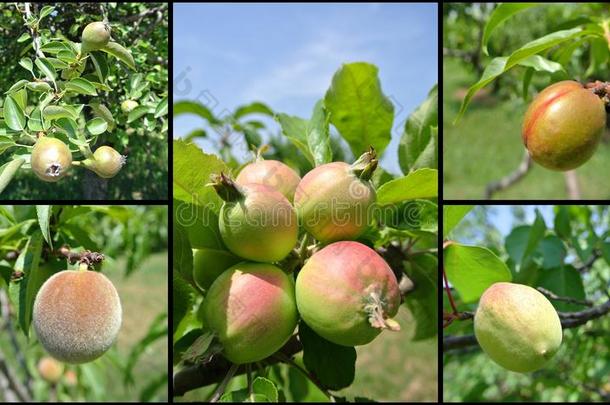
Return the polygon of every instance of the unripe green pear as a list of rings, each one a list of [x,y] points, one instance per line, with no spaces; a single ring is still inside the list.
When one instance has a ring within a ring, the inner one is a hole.
[[[109,146],[102,146],[95,150],[91,159],[85,159],[82,163],[84,166],[93,171],[99,176],[103,178],[111,178],[117,175],[126,162],[126,157],[122,155],[113,148]]]
[[[31,163],[32,171],[42,180],[48,182],[56,182],[66,175],[72,163],[72,155],[67,145],[57,138],[42,136],[37,141],[32,150],[31,159]]]
[[[131,112],[134,109],[139,106],[138,102],[134,100],[126,100],[121,103],[121,110],[126,113],[127,113]]]
[[[532,159],[539,164],[549,169],[561,171],[574,169],[588,161],[595,151],[605,128],[606,116],[604,104],[599,97],[576,81],[561,81],[546,88],[536,96],[528,108],[524,120],[522,132],[523,141]]]
[[[83,54],[95,50],[99,50],[109,43],[111,30],[109,25],[103,22],[94,22],[87,25],[82,32],[81,42],[81,53]]]
[[[559,349],[562,339],[562,326],[558,315],[554,307],[546,297],[535,289],[529,286],[504,282],[494,284],[485,291],[481,297],[474,319],[475,334],[480,346],[487,355],[499,365],[509,370],[519,372],[528,372],[543,368]]]

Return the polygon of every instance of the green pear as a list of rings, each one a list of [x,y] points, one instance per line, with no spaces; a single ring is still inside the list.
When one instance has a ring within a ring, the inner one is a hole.
[[[562,339],[562,329],[559,317],[554,307],[546,297],[535,289],[529,286],[504,282],[492,284],[482,295],[474,319],[475,334],[480,346],[487,355],[499,365],[509,370],[519,372],[530,372],[544,367],[559,349]]]
[[[110,39],[111,30],[109,25],[104,22],[94,22],[87,25],[82,32],[81,41],[81,53],[84,54],[94,50],[98,50],[106,46]]]

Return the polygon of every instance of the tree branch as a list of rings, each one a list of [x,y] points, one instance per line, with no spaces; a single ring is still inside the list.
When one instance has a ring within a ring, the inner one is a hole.
[[[181,396],[189,391],[212,384],[221,382],[226,374],[230,371],[233,364],[220,355],[212,358],[210,362],[206,364],[197,364],[189,365],[183,368],[174,375],[173,382],[173,396]],[[268,358],[261,361],[260,363],[266,366],[280,363],[282,356],[292,357],[303,349],[295,334],[280,350],[281,356],[277,356],[273,355]],[[247,369],[246,365],[240,365],[234,375],[240,375],[246,373]]]

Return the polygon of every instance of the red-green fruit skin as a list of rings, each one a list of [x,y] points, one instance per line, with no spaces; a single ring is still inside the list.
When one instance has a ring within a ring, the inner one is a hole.
[[[268,186],[282,193],[289,201],[293,201],[295,191],[301,179],[297,173],[292,168],[281,162],[273,160],[263,160],[246,165],[240,172],[236,179],[237,184],[260,184]]]
[[[242,259],[226,251],[222,250],[210,249],[205,248],[203,249],[193,249],[193,277],[196,284],[201,289],[206,290],[210,287],[214,280],[230,267],[242,261]]]
[[[224,356],[235,364],[242,364],[259,361],[273,354],[285,344],[295,330],[298,318],[294,294],[294,284],[293,279],[276,266],[264,263],[243,262],[228,269],[214,281],[206,296],[204,310],[205,324],[215,332],[224,349]]]
[[[32,150],[31,159],[31,166],[34,173],[42,180],[48,182],[56,182],[66,176],[72,163],[72,156],[68,146],[59,139],[48,137],[40,137],[37,141]]]
[[[595,151],[603,134],[606,122],[606,114],[604,105],[600,98],[575,81],[561,81],[546,88],[535,98],[526,111],[522,132],[523,141],[532,159],[541,165],[551,170],[564,171],[576,168],[588,161]]]
[[[294,202],[301,223],[308,232],[319,241],[325,244],[340,240],[353,240],[358,238],[367,228],[371,219],[372,209],[376,200],[376,194],[372,184],[368,181],[362,180],[350,172],[350,165],[343,162],[334,162],[317,167],[305,175],[297,187]]]
[[[284,259],[296,245],[298,234],[298,223],[296,213],[289,201],[280,193],[269,187],[257,184],[249,184],[239,186],[245,196],[243,200],[231,202],[225,202],[221,208],[219,222],[219,228],[222,239],[229,250],[242,258],[258,262],[275,262]]]
[[[370,324],[367,316],[363,309],[371,292],[377,292],[382,300],[385,314],[388,318],[397,314],[400,303],[400,293],[396,277],[386,262],[373,250],[359,242],[343,241],[331,244],[314,254],[306,263],[297,276],[296,285],[296,297],[299,313],[307,325],[323,338],[339,345],[350,346],[364,345],[372,341],[382,331]]]

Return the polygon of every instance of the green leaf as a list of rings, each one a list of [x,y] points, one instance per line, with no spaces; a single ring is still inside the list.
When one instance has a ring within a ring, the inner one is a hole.
[[[97,96],[97,93],[95,87],[92,83],[85,79],[80,77],[78,77],[70,80],[69,82],[65,83],[66,90],[71,91],[75,93],[89,95],[93,96]]]
[[[54,82],[56,78],[56,72],[51,62],[50,62],[45,58],[38,58],[35,60],[35,64],[38,68],[50,81]]]
[[[55,9],[55,7],[51,6],[44,6],[41,11],[39,17],[39,21],[41,20],[45,17],[51,14]]]
[[[66,106],[51,105],[44,108],[43,113],[43,117],[48,120],[58,119],[63,117],[64,118],[68,118],[75,119],[74,109],[70,109]]]
[[[19,62],[19,64],[27,70],[31,72],[33,72],[33,63],[30,58],[29,58],[25,57],[27,58],[22,58]]]
[[[103,119],[108,125],[108,131],[111,132],[115,127],[115,122],[113,116],[111,112],[105,105],[96,103],[91,103],[93,104],[89,104],[90,108],[91,108],[95,115]]]
[[[10,94],[20,90],[30,81],[23,79],[21,80],[20,80],[11,86],[7,92],[4,94]]]
[[[11,129],[19,131],[24,130],[26,122],[24,111],[14,100],[12,95],[10,95],[5,99],[3,114],[4,112],[4,119],[8,127]]]
[[[355,156],[360,155],[371,146],[381,155],[390,141],[394,112],[394,107],[388,98],[383,94],[379,80],[377,67],[371,64],[361,62],[345,64],[337,71],[333,77],[331,86],[324,97],[325,105],[330,115],[330,121],[337,129],[342,137],[346,140]]]
[[[57,54],[62,51],[65,51],[72,52],[70,47],[66,44],[64,42],[56,41],[51,41],[53,42],[48,42],[42,45],[41,49],[44,53]]]
[[[168,99],[169,98],[165,97],[158,103],[156,108],[155,111],[154,117],[157,118],[167,115],[168,111]]]
[[[220,120],[214,117],[213,113],[206,107],[200,103],[194,101],[182,100],[174,103],[173,112],[174,117],[184,114],[194,114],[208,121],[211,125],[215,125],[220,124]]]
[[[32,91],[37,92],[47,92],[52,91],[52,88],[48,83],[44,82],[28,82],[30,83],[26,84],[26,88]]]
[[[98,117],[91,120],[87,122],[86,127],[89,132],[93,135],[99,135],[105,132],[106,131],[108,126],[107,122],[103,119]]]
[[[149,112],[149,108],[145,106],[138,106],[129,113],[128,116],[127,123],[130,123],[136,120],[145,115]]]
[[[105,83],[108,75],[109,69],[105,55],[101,52],[91,52],[90,57],[93,63],[95,70],[96,74],[99,78],[99,82]]]
[[[4,192],[3,191],[10,182],[16,173],[26,160],[22,158],[17,158],[3,165],[0,169],[0,193]]]
[[[400,142],[398,151],[399,161],[402,170],[405,174],[412,170],[420,168],[437,168],[438,144],[437,134],[438,118],[438,104],[437,85],[430,92],[426,100],[410,115],[405,124],[405,130]]]
[[[115,57],[125,64],[134,71],[135,69],[135,63],[133,58],[130,52],[125,48],[119,44],[115,42],[109,42],[105,47],[101,49],[103,51]]]
[[[453,206],[445,205],[443,208],[443,238],[444,240],[449,233],[463,218],[473,207],[473,205],[457,205]]]
[[[467,246],[455,243],[453,243],[444,248],[444,257],[445,271],[448,279],[451,284],[459,293],[463,301],[467,303],[475,302],[486,289],[493,283],[504,281],[510,282],[512,278],[511,272],[503,261],[489,249],[476,246]]]
[[[422,198],[434,198],[438,196],[438,171],[431,169],[420,169],[411,173],[407,176],[398,179],[392,180],[382,185],[377,192],[377,201],[379,205],[386,205],[408,200]]]

